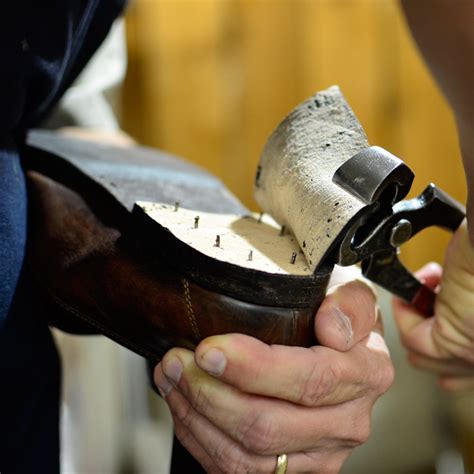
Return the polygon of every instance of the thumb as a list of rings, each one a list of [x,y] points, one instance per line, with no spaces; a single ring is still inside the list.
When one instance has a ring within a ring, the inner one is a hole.
[[[370,285],[361,280],[353,280],[337,285],[329,290],[315,317],[315,331],[316,337],[320,344],[339,351],[347,351],[368,336],[374,328],[378,314],[378,308],[374,291]]]

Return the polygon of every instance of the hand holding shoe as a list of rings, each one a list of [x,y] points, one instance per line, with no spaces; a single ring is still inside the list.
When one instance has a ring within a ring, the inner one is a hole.
[[[172,412],[177,437],[208,472],[275,472],[277,457],[283,453],[288,455],[288,472],[337,472],[354,447],[366,441],[370,432],[371,409],[376,400],[393,382],[393,370],[383,338],[375,298],[371,289],[360,281],[351,281],[332,288],[318,311],[315,330],[318,340],[328,345],[308,348],[268,345],[249,336],[234,334],[210,337],[201,342],[194,353],[182,348],[173,348],[155,368],[155,381]]]

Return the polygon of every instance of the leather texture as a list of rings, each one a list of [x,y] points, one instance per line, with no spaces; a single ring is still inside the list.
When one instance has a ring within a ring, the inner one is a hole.
[[[81,196],[80,189],[73,189],[37,171],[31,170],[27,173],[30,207],[30,212],[27,261],[50,323],[66,331],[84,333],[101,333],[152,361],[157,361],[173,346],[192,348],[206,336],[234,332],[240,332],[254,336],[266,342],[293,345],[308,345],[313,343],[313,325],[315,306],[297,309],[266,306],[246,303],[196,284],[157,256],[144,255],[127,242],[126,227],[120,229],[105,218],[107,209],[102,206],[100,212],[94,211],[89,203],[94,202],[94,193],[87,186]],[[110,208],[110,215],[116,211]],[[46,159],[43,154],[39,159]]]

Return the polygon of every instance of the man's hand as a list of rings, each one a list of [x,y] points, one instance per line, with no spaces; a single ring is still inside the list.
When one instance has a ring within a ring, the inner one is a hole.
[[[274,472],[278,455],[288,453],[288,472],[337,472],[354,447],[366,441],[369,435],[372,406],[379,396],[388,389],[393,380],[393,370],[386,345],[380,333],[381,327],[374,295],[371,289],[362,281],[352,281],[333,288],[321,306],[316,317],[315,329],[318,340],[325,345],[308,348],[267,345],[251,337],[235,334],[210,337],[201,342],[194,353],[180,348],[171,349],[156,368],[154,375],[156,384],[171,409],[177,437],[208,472]]]
[[[439,292],[435,305],[435,315],[428,319],[423,318],[408,305],[398,300],[394,300],[394,314],[401,334],[402,342],[409,351],[409,359],[415,366],[438,373],[441,387],[450,391],[462,391],[474,389],[474,250],[469,241],[466,223],[465,221],[452,238],[447,250],[444,270],[437,264],[429,264],[420,270],[417,276],[433,289],[438,288]]]

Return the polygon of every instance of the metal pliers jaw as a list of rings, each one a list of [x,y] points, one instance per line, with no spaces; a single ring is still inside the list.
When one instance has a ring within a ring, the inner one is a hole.
[[[363,201],[367,205],[348,224],[333,254],[337,265],[346,266],[361,262],[362,272],[367,278],[410,303],[424,315],[429,316],[434,312],[435,293],[412,275],[400,261],[398,257],[400,246],[426,227],[437,226],[454,232],[465,218],[465,207],[431,183],[417,198],[401,201],[410,189],[415,175],[404,162],[381,147],[371,147],[362,151],[342,164],[333,176],[333,181],[345,190]]]

